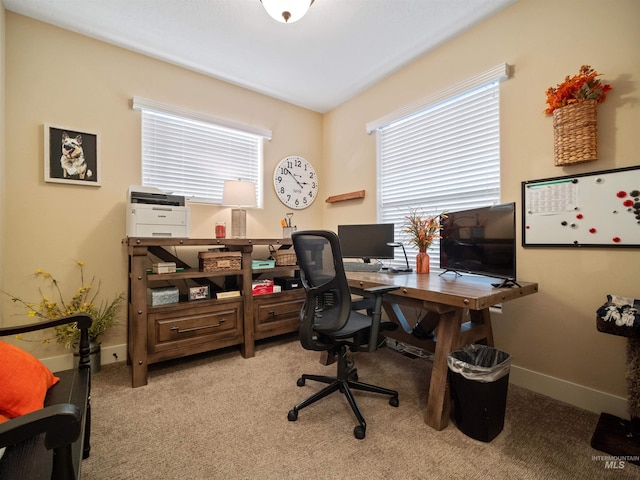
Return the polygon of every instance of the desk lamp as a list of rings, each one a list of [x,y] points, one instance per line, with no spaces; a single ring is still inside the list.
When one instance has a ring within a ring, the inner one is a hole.
[[[398,247],[402,247],[406,263],[406,268],[402,269],[397,269],[398,272],[406,273],[410,273],[413,271],[411,267],[409,265],[408,259],[405,248],[403,244],[399,242],[390,242],[385,245],[396,248]]]
[[[246,238],[246,210],[240,207],[256,207],[256,194],[255,183],[248,181],[239,180],[229,180],[224,182],[222,203],[226,206],[236,207],[231,210],[231,238]]]

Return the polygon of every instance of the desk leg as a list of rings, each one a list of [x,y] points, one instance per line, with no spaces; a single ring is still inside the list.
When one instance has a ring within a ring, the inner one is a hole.
[[[437,332],[437,339],[425,416],[425,423],[437,430],[442,430],[448,425],[450,410],[450,397],[448,381],[448,371],[447,358],[449,353],[458,346],[463,309],[455,309],[455,310],[441,314]]]
[[[487,346],[494,347],[494,343],[490,313],[490,309],[486,308],[478,311],[474,310],[469,310],[471,322],[476,329],[480,330],[480,335],[476,335],[477,338],[471,339],[471,342],[476,342],[482,338],[486,339]]]

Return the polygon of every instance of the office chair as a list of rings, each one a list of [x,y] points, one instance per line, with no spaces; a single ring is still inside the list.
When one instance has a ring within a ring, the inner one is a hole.
[[[292,233],[292,241],[300,270],[302,284],[306,292],[306,300],[301,312],[300,339],[303,349],[329,352],[329,356],[337,356],[337,377],[303,374],[296,382],[301,388],[308,379],[329,385],[293,407],[288,414],[288,421],[297,421],[299,411],[338,390],[345,395],[359,423],[354,429],[356,439],[364,439],[366,432],[366,422],[353,396],[352,389],[390,395],[389,404],[395,407],[399,406],[398,391],[359,382],[353,361],[348,358],[347,352],[374,351],[380,343],[379,332],[393,330],[398,326],[391,322],[381,322],[382,298],[385,293],[395,290],[396,286],[382,286],[365,289],[361,294],[375,298],[375,303],[372,316],[365,315],[352,309],[351,294],[344,269],[338,236],[332,231],[311,230]]]

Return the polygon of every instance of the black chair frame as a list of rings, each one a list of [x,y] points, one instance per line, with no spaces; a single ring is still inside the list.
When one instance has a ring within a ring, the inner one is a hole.
[[[91,372],[88,330],[92,322],[91,316],[84,314],[75,314],[63,318],[25,325],[0,328],[0,337],[26,333],[69,323],[76,322],[80,331],[79,354],[78,368],[54,373],[60,378],[60,382],[50,388],[46,396],[43,409],[15,418],[0,424],[0,447],[7,447],[4,455],[0,460],[0,477],[4,480],[42,479],[63,480],[76,480],[80,479],[81,461],[90,455],[91,408],[90,404]]]
[[[352,309],[351,293],[342,262],[339,240],[334,232],[320,230],[295,232],[292,237],[301,273],[301,279],[307,295],[301,315],[300,337],[302,346],[307,350],[327,351],[330,357],[337,357],[337,373],[336,377],[303,373],[296,383],[302,388],[308,379],[328,385],[296,405],[288,412],[288,421],[296,421],[300,410],[337,391],[344,394],[359,424],[354,428],[354,436],[362,440],[366,434],[366,422],[351,390],[365,391],[389,396],[389,404],[395,408],[400,404],[397,391],[358,381],[358,373],[348,352],[368,351],[372,352],[385,342],[380,336],[380,331],[393,330],[398,326],[394,323],[381,321],[383,295],[399,288],[394,286],[380,286],[359,290],[357,294],[373,299],[372,315],[364,315]],[[322,253],[319,246],[323,249],[328,245],[331,250],[333,265],[328,270],[335,275],[319,275]],[[314,239],[318,241],[315,255],[312,248]]]

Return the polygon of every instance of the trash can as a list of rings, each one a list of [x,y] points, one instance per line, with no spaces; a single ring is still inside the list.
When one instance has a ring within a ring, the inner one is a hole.
[[[453,402],[455,422],[459,430],[471,438],[485,442],[490,442],[502,431],[504,424],[511,358],[509,354],[488,346],[473,344],[465,347],[461,350],[451,352],[447,358],[450,375],[450,386]]]

